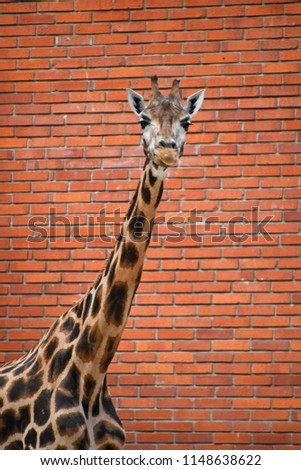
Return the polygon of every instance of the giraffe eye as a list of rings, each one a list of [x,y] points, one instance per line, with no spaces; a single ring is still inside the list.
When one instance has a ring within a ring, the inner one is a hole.
[[[147,116],[146,115],[142,115],[140,121],[139,121],[141,125],[142,129],[144,129],[151,123],[151,119]]]
[[[141,120],[140,122],[142,129],[145,129],[150,123],[150,122],[145,120]]]
[[[186,119],[180,122],[180,123],[183,128],[185,131],[186,132],[187,132],[191,123],[189,119]]]

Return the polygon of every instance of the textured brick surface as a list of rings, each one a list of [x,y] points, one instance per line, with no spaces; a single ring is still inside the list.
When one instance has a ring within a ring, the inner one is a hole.
[[[0,362],[10,360],[30,349],[59,315],[85,292],[103,266],[140,174],[144,159],[139,144],[140,129],[126,101],[125,87],[131,87],[149,97],[149,76],[158,73],[162,90],[169,88],[174,77],[180,78],[185,97],[204,86],[207,90],[203,108],[190,130],[180,168],[170,170],[140,286],[122,342],[109,372],[111,389],[127,431],[127,448],[301,448],[301,335],[300,188],[300,59],[301,13],[299,1],[266,0],[194,0],[165,2],[134,0],[79,0],[60,3],[30,3],[0,2],[1,46],[0,158],[1,162]],[[104,228],[104,209],[108,224]]]

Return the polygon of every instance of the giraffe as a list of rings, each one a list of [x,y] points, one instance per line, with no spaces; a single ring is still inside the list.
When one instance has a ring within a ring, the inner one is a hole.
[[[169,167],[176,166],[183,152],[185,137],[192,117],[200,108],[204,98],[204,89],[188,97],[186,104],[183,108],[179,80],[175,79],[169,95],[165,98],[158,88],[158,78],[154,74],[151,78],[151,96],[147,108],[142,96],[131,89],[127,89],[129,105],[138,118],[142,128],[142,143],[146,159],[140,181],[131,202],[119,236],[104,269],[88,292],[58,319],[33,350],[14,362],[8,364],[0,369],[0,449],[121,449],[125,441],[125,433],[110,396],[106,378],[107,369],[116,351],[126,324],[132,301],[141,278],[145,253],[151,237],[155,214],[163,192],[163,182]]]

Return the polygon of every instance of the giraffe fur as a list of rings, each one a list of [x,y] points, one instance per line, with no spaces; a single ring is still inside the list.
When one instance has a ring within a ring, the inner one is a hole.
[[[142,139],[146,162],[137,188],[122,226],[122,230],[104,270],[84,297],[77,302],[57,320],[33,350],[14,362],[4,365],[0,370],[0,449],[122,449],[125,442],[125,432],[113,404],[107,385],[107,370],[117,350],[143,270],[143,263],[152,232],[156,211],[162,197],[164,181],[169,166],[175,166],[182,154],[190,118],[200,109],[204,93],[200,91],[188,98],[186,106],[182,108],[179,81],[175,79],[169,96],[164,97],[159,90],[157,76],[151,78],[152,94],[147,108],[142,96],[132,90],[128,90],[129,104],[139,119],[143,131]]]

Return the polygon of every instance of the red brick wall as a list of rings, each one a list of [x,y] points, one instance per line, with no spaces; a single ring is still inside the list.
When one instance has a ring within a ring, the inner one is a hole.
[[[144,159],[139,144],[140,129],[126,101],[125,87],[131,87],[149,97],[149,76],[158,73],[162,90],[168,89],[174,76],[180,78],[185,97],[203,87],[207,90],[203,108],[191,126],[181,167],[170,171],[159,213],[161,219],[156,237],[149,249],[143,277],[120,348],[110,371],[111,389],[127,431],[127,448],[301,448],[301,337],[300,186],[300,59],[301,13],[300,2],[276,0],[168,0],[77,1],[62,3],[0,3],[1,87],[1,259],[0,361],[10,360],[32,347],[57,317],[92,284],[114,242],[102,240],[96,218],[104,208],[110,216],[120,209],[124,214],[140,174]],[[43,224],[48,236],[38,243],[26,240],[32,233],[28,223]],[[166,222],[177,215],[182,225],[167,228]],[[49,213],[62,217],[49,231]],[[187,236],[178,239],[169,237],[181,226]],[[193,223],[193,210],[197,210],[198,224]],[[78,226],[81,239],[73,234]]]

